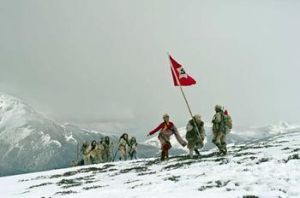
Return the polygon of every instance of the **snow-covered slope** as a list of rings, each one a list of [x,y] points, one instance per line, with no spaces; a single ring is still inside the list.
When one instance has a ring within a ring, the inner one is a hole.
[[[77,159],[77,147],[85,141],[99,140],[104,134],[97,132],[80,129],[80,128],[69,124],[61,125],[53,121],[46,118],[42,115],[38,113],[32,108],[21,100],[15,97],[0,92],[0,176],[24,173],[58,168],[69,167],[72,161]],[[157,152],[158,148],[153,147],[146,145],[140,145],[140,152],[142,157],[147,157],[148,154]],[[116,146],[117,137],[111,136]]]
[[[0,167],[1,171],[0,175],[6,175],[22,173],[56,168],[67,167],[69,166],[72,160],[76,159],[77,140],[86,139],[88,140],[99,136],[82,132],[68,125],[62,126],[46,118],[42,115],[36,112],[28,105],[19,99],[6,94],[0,93]]]
[[[167,197],[231,197],[300,197],[300,129],[278,134],[260,141],[250,141],[243,144],[237,144],[229,147],[227,156],[217,156],[213,150],[202,153],[202,157],[197,159],[189,159],[184,156],[173,157],[168,161],[161,162],[157,159],[144,159],[135,161],[119,162],[90,166],[65,169],[0,178],[0,186],[7,186],[4,188],[0,188],[1,197],[57,197],[63,195],[67,197]]]

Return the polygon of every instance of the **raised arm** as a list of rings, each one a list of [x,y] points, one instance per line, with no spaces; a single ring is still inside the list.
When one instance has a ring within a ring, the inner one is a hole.
[[[160,130],[164,127],[164,123],[161,123],[160,125],[148,133],[148,135],[152,135],[156,133],[156,132]]]

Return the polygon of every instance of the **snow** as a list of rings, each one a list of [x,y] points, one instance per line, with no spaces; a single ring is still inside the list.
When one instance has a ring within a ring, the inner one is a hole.
[[[214,154],[215,149],[208,151],[202,152],[202,157],[197,159],[190,159],[184,156],[172,157],[167,161],[161,162],[155,158],[132,161],[109,163],[64,169],[0,178],[0,186],[6,186],[0,189],[1,197],[59,197],[63,195],[67,197],[162,197],[222,197],[229,198],[250,195],[261,197],[300,197],[300,163],[299,159],[300,151],[300,130],[279,133],[263,140],[246,142],[242,144],[231,145],[228,149],[229,152],[227,156],[218,156]]]
[[[215,148],[202,152],[202,157],[198,159],[189,159],[184,156],[173,157],[169,160],[162,162],[154,158],[123,162],[119,162],[72,168],[5,177],[0,177],[0,197],[59,197],[63,195],[67,197],[178,197],[242,197],[246,195],[255,195],[261,197],[300,197],[300,165],[299,161],[300,149],[300,127],[296,125],[290,125],[286,122],[282,122],[277,125],[273,125],[242,130],[233,130],[231,134],[242,138],[244,142],[235,141],[229,145],[229,152],[227,156],[221,157],[214,154]],[[47,159],[58,153],[53,147],[63,150],[68,142],[76,142],[77,130],[81,132],[78,127],[68,131],[66,126],[60,126],[43,118],[27,105],[20,100],[10,96],[0,93],[0,139],[3,143],[1,167],[3,171],[4,165],[16,167],[7,161],[11,159],[7,152],[22,157],[22,166],[31,165],[49,164]],[[148,145],[160,147],[157,135],[146,141]],[[207,122],[206,127],[207,141],[206,145],[210,144],[211,126]],[[181,149],[174,136],[170,139],[174,149]],[[179,129],[180,136],[185,137],[185,127]],[[66,161],[64,154],[62,158],[55,158],[56,162]],[[28,156],[25,150],[29,148],[31,149]],[[29,136],[38,137],[38,139],[30,139]],[[81,133],[90,133],[88,130]],[[75,147],[71,143],[70,148]],[[92,132],[93,135],[99,132]],[[8,144],[7,148],[4,144]]]
[[[72,133],[68,136],[66,133],[65,138],[67,142],[72,141],[75,143],[77,143],[77,140],[74,138]]]
[[[45,134],[42,130],[40,133],[40,135],[43,137],[41,138],[42,144],[44,147],[51,144],[54,145],[59,146],[57,147],[62,147],[62,145],[59,141],[55,140],[52,140],[50,135],[49,134]]]

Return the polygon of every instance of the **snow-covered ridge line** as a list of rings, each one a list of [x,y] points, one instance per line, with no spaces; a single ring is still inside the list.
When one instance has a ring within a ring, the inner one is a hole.
[[[118,138],[110,134],[106,134],[95,131],[91,131],[86,129],[82,129],[74,125],[68,124],[61,124],[49,119],[36,111],[31,107],[18,98],[2,93],[0,93],[0,176],[18,174],[37,171],[69,167],[71,166],[73,160],[81,158],[80,153],[76,153],[83,142],[95,140],[100,141],[101,137],[109,135],[115,146]],[[159,149],[148,145],[140,144],[140,157],[144,157],[153,156]]]

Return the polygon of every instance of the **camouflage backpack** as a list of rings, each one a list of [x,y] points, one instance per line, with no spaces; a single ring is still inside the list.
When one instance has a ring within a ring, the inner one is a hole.
[[[223,114],[224,124],[228,129],[232,129],[233,125],[232,123],[232,119],[230,115],[228,114]]]

